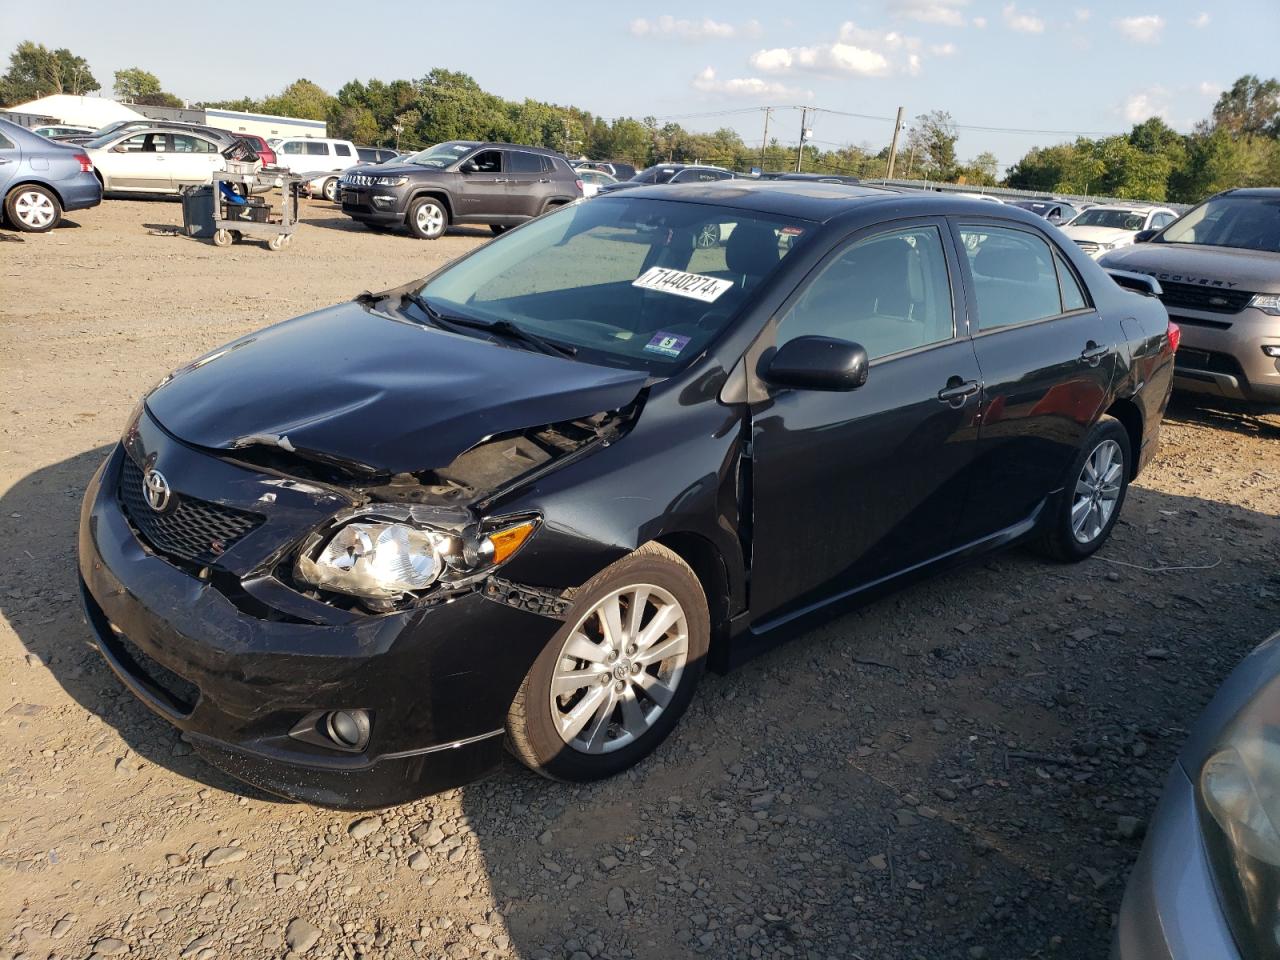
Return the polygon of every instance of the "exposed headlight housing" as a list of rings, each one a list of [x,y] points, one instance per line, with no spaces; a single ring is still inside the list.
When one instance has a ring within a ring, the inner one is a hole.
[[[1255,294],[1249,302],[1248,306],[1273,316],[1280,316],[1280,294]]]
[[[385,603],[426,593],[435,588],[464,586],[510,559],[538,528],[538,517],[511,518],[480,525],[448,525],[422,518],[413,508],[389,507],[343,518],[337,527],[312,536],[303,547],[295,563],[295,575],[301,582],[337,593]]]
[[[1273,681],[1262,689],[1231,724],[1221,742],[1200,770],[1198,792],[1205,839],[1228,919],[1244,955],[1269,960],[1280,958],[1280,685]]]

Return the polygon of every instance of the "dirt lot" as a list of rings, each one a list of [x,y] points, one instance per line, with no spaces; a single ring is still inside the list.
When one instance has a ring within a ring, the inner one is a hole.
[[[709,677],[676,737],[630,776],[581,790],[544,782],[511,762],[486,782],[365,819],[276,802],[240,787],[194,759],[172,730],[123,691],[91,648],[76,596],[74,541],[80,494],[141,393],[174,366],[240,333],[356,294],[405,281],[489,237],[464,230],[433,244],[363,231],[316,202],[290,251],[215,247],[164,233],[181,219],[177,203],[110,201],[50,235],[0,243],[0,536],[6,547],[0,584],[0,957],[260,958],[557,957],[949,958],[1102,957],[1142,830],[1187,727],[1232,664],[1280,624],[1280,420],[1221,415],[1179,402],[1167,422],[1163,454],[1133,490],[1113,540],[1093,562],[1061,568],[1015,551],[929,582],[816,631],[725,678]]]

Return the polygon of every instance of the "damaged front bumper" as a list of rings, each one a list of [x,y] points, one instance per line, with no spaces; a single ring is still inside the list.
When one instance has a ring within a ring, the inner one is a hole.
[[[324,806],[360,809],[392,805],[473,780],[499,762],[507,711],[526,672],[561,624],[556,606],[517,601],[521,594],[491,581],[443,601],[379,615],[332,609],[332,616],[312,615],[323,605],[247,568],[250,537],[228,549],[213,573],[170,561],[142,541],[121,505],[118,480],[130,453],[118,446],[93,478],[83,503],[78,548],[84,608],[104,658],[134,695],[178,728],[201,755],[233,776],[280,795]],[[308,494],[281,486],[280,479],[210,458],[157,434],[146,442],[168,446],[160,453],[174,479],[202,460],[207,483],[237,492],[238,503],[261,501],[266,519],[254,533],[257,550],[280,533],[273,509],[296,521]],[[296,737],[296,727],[307,717],[336,710],[365,710],[371,718],[368,744],[356,753]],[[327,497],[312,492],[319,511]]]

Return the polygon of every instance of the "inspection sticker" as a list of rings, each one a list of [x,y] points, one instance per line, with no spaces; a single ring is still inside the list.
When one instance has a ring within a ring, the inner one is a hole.
[[[664,331],[659,331],[654,336],[644,347],[645,351],[659,353],[669,357],[677,357],[690,340],[690,337],[671,334]]]
[[[632,285],[639,288],[655,290],[710,303],[718,299],[723,293],[735,284],[732,280],[722,279],[655,266],[633,281]]]

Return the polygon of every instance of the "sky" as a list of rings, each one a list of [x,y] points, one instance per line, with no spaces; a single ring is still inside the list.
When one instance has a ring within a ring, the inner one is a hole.
[[[24,39],[69,49],[85,58],[108,93],[115,70],[136,65],[159,75],[165,89],[191,101],[268,95],[303,76],[334,92],[347,80],[418,78],[437,66],[469,73],[487,90],[515,100],[526,97],[581,107],[603,117],[654,115],[700,131],[731,125],[750,143],[762,138],[765,106],[774,106],[769,135],[792,145],[799,138],[802,104],[818,108],[808,122],[813,142],[824,148],[853,143],[877,149],[888,144],[899,105],[908,120],[933,109],[948,111],[959,127],[958,155],[963,161],[990,150],[1006,168],[1033,146],[1122,131],[1155,114],[1184,132],[1209,113],[1219,93],[1243,73],[1276,76],[1280,0],[893,0],[702,3],[557,3],[310,0],[293,8],[262,6],[246,21],[202,2],[138,0],[115,4],[46,0],[0,22],[0,56]]]

